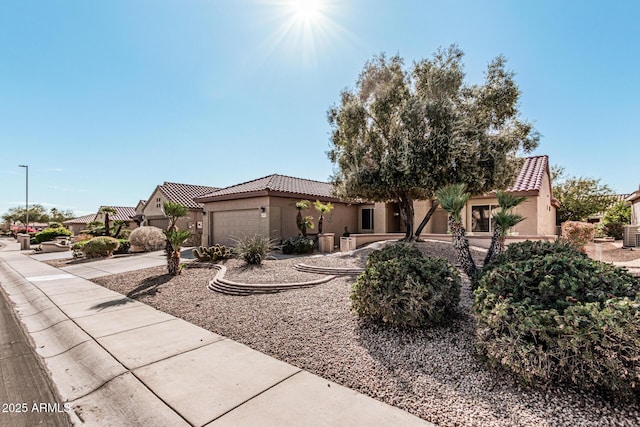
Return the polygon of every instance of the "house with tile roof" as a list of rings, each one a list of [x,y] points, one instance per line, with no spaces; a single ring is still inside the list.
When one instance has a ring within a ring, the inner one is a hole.
[[[89,223],[94,221],[96,214],[94,213],[64,221],[62,224],[68,229],[75,235],[79,234],[83,230],[87,229],[87,226]]]
[[[210,245],[217,243],[231,245],[235,239],[256,234],[268,235],[278,240],[285,239],[299,234],[296,224],[297,211],[294,205],[300,200],[305,199],[312,202],[318,200],[324,203],[330,202],[335,206],[330,214],[325,216],[323,223],[323,233],[335,233],[338,239],[346,227],[352,232],[359,232],[357,217],[359,204],[343,202],[333,194],[333,185],[329,183],[275,174],[267,176],[214,191],[196,198],[196,201],[203,204],[205,213],[203,244]],[[318,213],[312,207],[302,214],[313,217],[314,224],[318,224]],[[317,229],[309,229],[308,234],[313,236]]]
[[[404,233],[397,203],[377,203],[362,201],[356,203],[340,201],[333,193],[333,186],[328,183],[275,174],[207,193],[194,200],[204,205],[203,244],[210,245],[217,243],[230,244],[234,238],[256,234],[268,235],[279,240],[297,235],[295,202],[302,199],[334,203],[335,208],[324,222],[324,233],[334,233],[337,244],[346,226],[352,234],[364,235],[358,241],[367,242],[366,235],[371,235],[370,241],[382,238],[394,238],[396,233]],[[532,156],[524,159],[522,167],[512,186],[507,190],[527,198],[515,211],[526,218],[511,230],[511,234],[527,238],[556,238],[556,209],[558,205],[552,194],[548,156]],[[491,214],[498,206],[496,194],[492,193],[470,198],[463,212],[463,222],[469,234],[478,237],[476,244],[488,246],[493,229]],[[448,223],[446,212],[439,207],[423,231],[424,239],[439,236],[446,239]],[[431,207],[431,201],[415,201],[415,218],[419,221]],[[311,215],[317,225],[318,214],[312,208],[304,215]]]
[[[157,186],[146,201],[141,200],[138,204],[135,210],[134,215],[139,222],[143,225],[155,226],[164,230],[169,226],[169,220],[163,210],[164,202],[170,201],[179,203],[187,207],[189,216],[179,219],[177,225],[180,229],[189,230],[192,234],[184,245],[200,245],[202,241],[203,225],[203,204],[193,199],[220,189],[216,187],[169,182],[165,182]]]

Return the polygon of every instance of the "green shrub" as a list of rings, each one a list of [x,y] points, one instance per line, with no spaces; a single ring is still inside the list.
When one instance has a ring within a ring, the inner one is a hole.
[[[144,248],[145,251],[153,251],[163,249],[166,244],[166,237],[160,228],[152,226],[144,226],[133,229],[129,236],[129,241],[131,246],[135,246],[138,248]]]
[[[282,245],[282,252],[285,254],[303,254],[312,253],[314,246],[315,242],[313,240],[303,236],[294,236],[296,237],[291,237],[285,240]]]
[[[620,222],[610,222],[605,225],[605,229],[606,235],[612,237],[616,240],[623,240],[624,228],[625,224]]]
[[[417,257],[407,245],[404,249],[389,249],[372,262],[368,258],[366,270],[357,278],[351,293],[352,308],[360,317],[377,322],[382,322],[403,327],[424,327],[442,323],[449,318],[454,308],[458,305],[460,298],[460,277],[456,268],[445,259]],[[403,254],[407,256],[385,258],[392,253]]]
[[[130,250],[130,245],[131,247],[129,240],[125,239],[117,239],[119,243],[118,249],[113,253],[118,254],[128,254]]]
[[[82,250],[86,258],[91,258],[112,256],[113,252],[117,250],[119,246],[119,241],[115,238],[104,236],[99,236],[101,237],[96,237],[86,242]]]
[[[246,236],[236,241],[236,245],[234,251],[238,257],[244,260],[247,264],[254,265],[260,265],[264,259],[270,255],[270,249],[273,243],[271,239],[267,237],[259,235],[255,235],[253,236]]]
[[[36,233],[34,238],[36,243],[40,243],[55,240],[55,238],[61,236],[70,237],[74,234],[71,231],[63,227],[56,228],[46,228],[41,231]]]
[[[191,251],[196,259],[201,262],[214,262],[223,259],[227,259],[233,257],[233,253],[231,249],[219,244],[215,244],[215,245],[208,248],[204,246],[200,246],[199,248],[195,248]]]
[[[368,267],[376,263],[393,259],[416,258],[422,258],[423,256],[419,249],[414,245],[402,243],[394,243],[386,246],[379,250],[374,251],[367,257],[366,266]]]
[[[511,244],[501,260],[479,280],[473,310],[476,317],[476,348],[493,364],[500,365],[516,374],[527,382],[566,382],[587,389],[601,389],[620,395],[632,393],[640,382],[640,306],[636,298],[640,285],[635,277],[623,270],[606,263],[592,260],[563,243],[524,243]]]

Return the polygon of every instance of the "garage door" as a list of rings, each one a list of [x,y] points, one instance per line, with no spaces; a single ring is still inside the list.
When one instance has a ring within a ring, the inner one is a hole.
[[[233,238],[238,239],[247,236],[251,236],[259,233],[260,219],[260,212],[256,209],[248,210],[226,211],[220,212],[213,212],[213,237],[214,243],[218,243],[226,245],[233,245]]]

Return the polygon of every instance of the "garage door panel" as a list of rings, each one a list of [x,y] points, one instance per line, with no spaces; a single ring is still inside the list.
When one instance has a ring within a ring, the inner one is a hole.
[[[227,211],[213,213],[213,231],[214,243],[218,243],[228,245],[232,244],[234,238],[238,239],[247,236],[251,236],[259,233],[260,227],[260,215],[259,211],[255,209],[249,210]]]

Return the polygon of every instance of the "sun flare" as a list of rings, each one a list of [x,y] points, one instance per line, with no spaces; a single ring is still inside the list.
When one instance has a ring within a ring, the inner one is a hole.
[[[305,21],[313,21],[321,18],[322,14],[322,10],[323,2],[320,0],[291,0],[291,8],[296,18]]]

